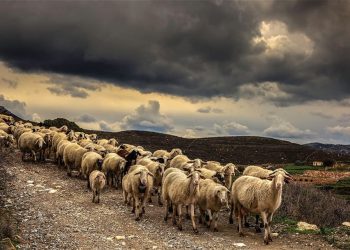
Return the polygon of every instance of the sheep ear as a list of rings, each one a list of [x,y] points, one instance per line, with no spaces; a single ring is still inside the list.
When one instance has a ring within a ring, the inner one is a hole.
[[[150,172],[148,172],[148,176],[149,174],[152,178],[153,177],[155,176]]]
[[[192,177],[193,173],[191,173],[186,177],[188,178]]]
[[[199,175],[201,179],[205,179],[207,178],[203,175],[201,174]]]
[[[194,170],[198,172],[201,173],[202,173],[202,170],[198,169]]]
[[[141,173],[141,171],[138,172],[133,175],[137,176],[135,175],[140,175]]]

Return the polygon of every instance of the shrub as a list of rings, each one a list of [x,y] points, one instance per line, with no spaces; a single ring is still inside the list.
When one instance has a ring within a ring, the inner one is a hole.
[[[288,217],[296,220],[300,220],[317,225],[320,227],[335,227],[341,225],[342,222],[350,220],[350,204],[345,200],[338,198],[330,192],[317,190],[316,188],[294,183],[285,186],[282,203],[280,208],[277,213],[277,216]]]

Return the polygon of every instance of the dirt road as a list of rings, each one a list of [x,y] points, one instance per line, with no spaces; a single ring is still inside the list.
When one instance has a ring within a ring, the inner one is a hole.
[[[15,151],[1,159],[0,164],[4,166],[6,172],[11,176],[5,200],[5,206],[11,208],[16,218],[20,221],[19,234],[25,241],[17,246],[21,249],[168,249],[172,248],[181,249],[286,249],[333,249],[330,245],[316,235],[279,234],[268,247],[263,244],[262,234],[255,234],[253,229],[248,230],[250,235],[242,238],[238,236],[235,225],[228,225],[228,215],[223,212],[219,227],[219,232],[212,232],[200,224],[198,235],[193,234],[189,220],[185,222],[184,230],[181,232],[171,225],[171,219],[167,224],[163,220],[163,208],[158,207],[156,203],[147,205],[145,216],[139,222],[135,221],[130,208],[123,204],[121,191],[109,188],[102,193],[100,205],[91,203],[92,195],[86,188],[86,182],[75,178],[67,177],[66,172],[51,163],[40,163],[22,162],[19,152]],[[236,243],[244,243],[245,247],[237,247]],[[272,229],[278,232],[278,226]]]

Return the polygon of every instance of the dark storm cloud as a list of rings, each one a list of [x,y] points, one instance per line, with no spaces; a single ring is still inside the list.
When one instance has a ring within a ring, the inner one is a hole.
[[[218,108],[213,108],[209,106],[205,107],[202,107],[198,109],[197,108],[197,112],[202,113],[217,113],[215,114],[223,113],[223,110]]]
[[[242,85],[252,83],[277,82],[281,91],[288,93],[289,98],[271,98],[267,101],[287,104],[316,99],[342,99],[349,95],[350,66],[349,57],[350,52],[349,33],[346,28],[350,26],[349,1],[221,1],[166,1],[60,2],[49,2],[1,3],[0,14],[0,58],[10,65],[25,71],[41,71],[83,76],[111,82],[120,86],[135,88],[143,92],[159,92],[194,98],[224,96],[239,98],[239,90]],[[262,21],[280,21],[286,24],[289,32],[305,34],[314,45],[312,54],[306,57],[300,54],[289,51],[279,56],[266,56],[267,44],[263,41],[254,45],[252,39],[261,35],[259,28]],[[67,83],[48,88],[52,92],[59,95],[64,94],[83,98],[89,95],[83,87],[68,87]]]

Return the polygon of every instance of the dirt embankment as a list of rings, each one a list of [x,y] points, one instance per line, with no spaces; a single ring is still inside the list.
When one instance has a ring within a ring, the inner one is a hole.
[[[235,225],[228,224],[228,212],[222,212],[219,227],[219,232],[212,232],[203,226],[199,226],[200,233],[196,235],[192,233],[190,222],[185,220],[184,231],[180,232],[172,224],[163,222],[163,209],[154,204],[148,204],[145,215],[139,223],[135,221],[130,208],[123,204],[121,191],[109,188],[102,193],[100,205],[91,203],[92,195],[87,189],[85,181],[67,177],[65,171],[50,163],[41,163],[21,162],[19,152],[15,151],[5,156],[1,161],[7,174],[11,177],[8,183],[8,191],[3,199],[4,205],[11,210],[13,214],[20,222],[18,229],[18,235],[24,240],[18,245],[18,249],[175,249],[232,249],[239,248],[234,244],[245,243],[244,249],[333,249],[330,245],[316,235],[305,235],[280,232],[280,225],[273,225],[273,231],[281,233],[274,240],[268,247],[263,244],[262,234],[256,234],[253,229],[247,229],[248,235],[242,238],[238,236]]]

